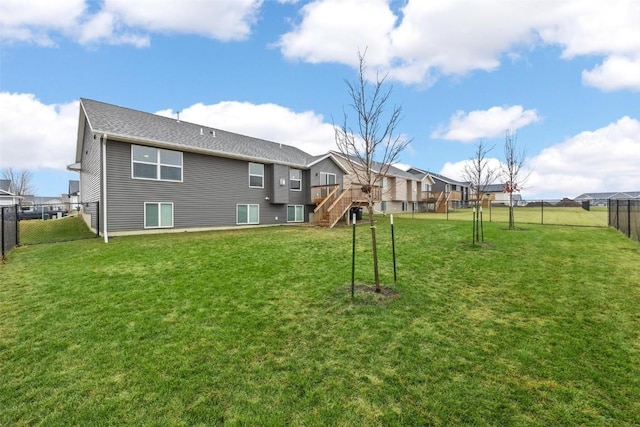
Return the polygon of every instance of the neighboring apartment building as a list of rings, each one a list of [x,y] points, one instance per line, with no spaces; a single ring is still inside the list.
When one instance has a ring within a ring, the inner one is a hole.
[[[324,185],[331,183],[342,187],[345,170],[331,153],[315,157],[294,147],[126,108],[81,98],[75,163],[67,168],[80,173],[79,200],[91,226],[106,236],[177,230],[196,230],[249,225],[273,225],[313,221],[313,210]]]
[[[428,173],[411,173],[390,165],[386,167],[381,163],[373,161],[372,166],[372,173],[376,175],[379,188],[373,210],[378,213],[418,212],[434,181]],[[346,186],[351,184],[359,185],[357,175],[365,176],[363,167],[358,167],[358,161],[349,162],[343,154],[334,152],[333,154],[350,173],[344,177]],[[358,173],[352,172],[353,166],[359,169]]]
[[[412,167],[407,172],[419,176],[428,175],[433,182],[430,186],[428,191],[423,191],[423,198],[420,211],[445,213],[449,210],[469,206],[470,188],[468,184],[454,180],[439,174]]]

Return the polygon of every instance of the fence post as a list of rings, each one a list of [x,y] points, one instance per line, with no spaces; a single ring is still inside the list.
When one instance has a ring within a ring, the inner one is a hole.
[[[4,211],[5,211],[4,207],[0,207],[0,232],[1,248],[0,259],[4,259],[5,257],[5,230],[4,215]]]
[[[14,207],[15,211],[15,238],[15,246],[19,246],[19,233],[20,229],[19,224],[19,205],[15,203]]]
[[[628,238],[631,238],[631,200],[627,200],[627,207],[628,205],[627,214],[627,226],[628,226],[627,230]]]
[[[542,200],[541,203],[541,224],[544,225],[544,200]]]

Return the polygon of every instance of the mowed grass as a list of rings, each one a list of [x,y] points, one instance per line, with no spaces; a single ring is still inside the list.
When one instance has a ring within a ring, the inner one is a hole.
[[[114,238],[106,245],[99,239],[15,248],[0,269],[0,425],[524,425],[639,425],[640,417],[640,246],[613,229],[530,225],[511,232],[503,224],[485,223],[485,245],[472,246],[470,222],[397,219],[395,223],[398,280],[394,287],[388,218],[377,218],[382,281],[398,293],[394,297],[361,292],[350,298],[352,228],[288,227]],[[356,280],[359,285],[372,283],[368,225],[357,227]]]
[[[19,228],[20,232],[19,237],[19,244],[26,245],[75,240],[95,237],[97,235],[89,229],[80,215],[73,215],[58,219],[38,220],[24,220],[20,221]]]
[[[593,207],[588,211],[578,207],[536,206],[538,207],[514,207],[514,216],[516,227],[526,224],[566,225],[604,227],[608,226],[608,213],[606,207]],[[398,216],[407,218],[463,220],[471,221],[473,217],[473,212],[471,208],[463,208],[447,213],[403,213]],[[508,223],[509,219],[509,208],[502,206],[494,206],[482,209],[482,218],[485,223],[489,222]]]

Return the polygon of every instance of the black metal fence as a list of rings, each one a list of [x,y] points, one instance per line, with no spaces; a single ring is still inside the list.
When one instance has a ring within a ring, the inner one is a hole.
[[[614,227],[630,238],[640,242],[640,199],[610,199],[608,202],[608,225]]]
[[[18,237],[19,233],[18,228],[18,205],[13,205],[11,206],[6,206],[0,207],[0,259],[4,259],[11,249],[18,244]]]
[[[568,225],[573,226],[584,226],[607,227],[607,211],[605,206],[593,206],[567,199],[546,199],[542,200],[517,200],[513,202],[514,224]],[[495,222],[509,222],[509,203],[504,201],[491,201],[483,205],[483,212],[484,220]]]
[[[36,205],[27,207],[23,206],[8,206],[1,209],[0,231],[2,243],[1,254],[3,260],[14,246],[67,241],[94,238],[99,236],[100,232],[99,205],[97,201],[93,203],[77,204],[65,203]]]

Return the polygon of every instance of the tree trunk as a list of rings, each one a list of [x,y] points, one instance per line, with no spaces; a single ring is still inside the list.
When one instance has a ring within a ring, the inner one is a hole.
[[[377,247],[376,232],[373,208],[372,202],[369,202],[367,207],[369,216],[369,220],[371,232],[372,248],[372,253],[374,273],[375,290],[376,294],[381,292],[378,263]]]
[[[482,205],[481,201],[480,200],[476,200],[475,205],[476,214],[475,219],[475,242],[480,243],[480,225],[481,227],[480,220],[480,209]],[[478,198],[479,199],[479,195]]]
[[[513,192],[509,193],[509,230],[511,230],[515,229],[514,215],[513,196]]]

